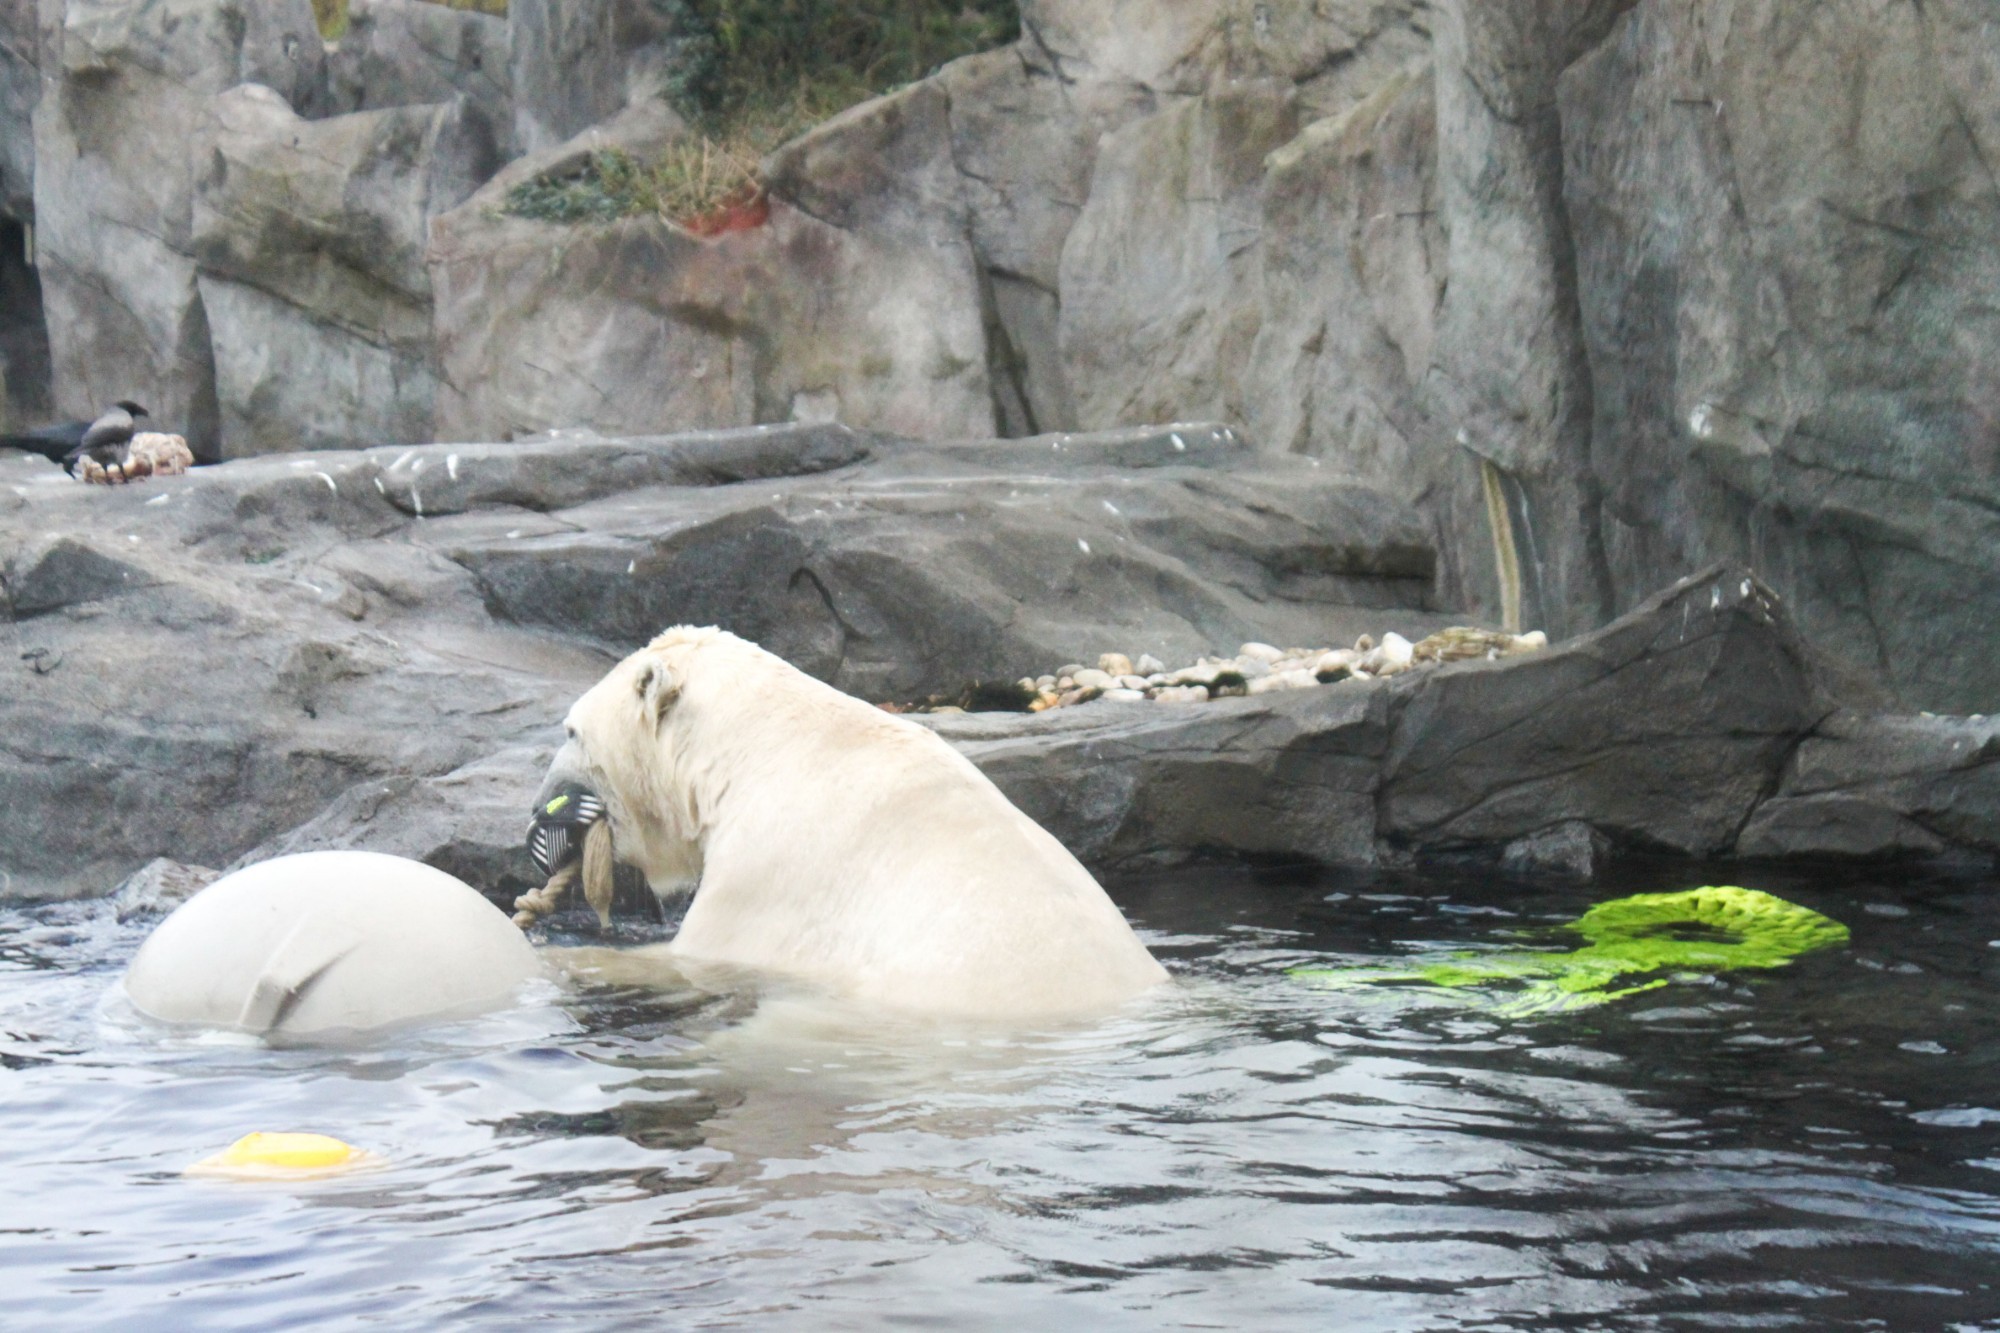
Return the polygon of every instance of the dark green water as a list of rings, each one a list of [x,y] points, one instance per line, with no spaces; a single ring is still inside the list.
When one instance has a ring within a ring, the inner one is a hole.
[[[1437,1329],[2000,1328],[2000,885],[1975,881],[1737,877],[1845,921],[1852,944],[1776,971],[1693,978],[1585,1013],[1508,1021],[1411,990],[1321,991],[1287,973],[1453,947],[1494,948],[1611,895],[1702,882],[1672,869],[1586,892],[1437,877],[1270,884],[1229,866],[1132,877],[1113,889],[1178,980],[1169,990],[1089,1027],[1006,1035],[895,1024],[795,996],[717,998],[634,985],[577,990],[511,1014],[342,1053],[166,1038],[129,1019],[113,986],[149,923],[118,924],[102,904],[0,911],[0,1288],[10,1327],[271,1328],[305,1324],[615,1326]],[[255,1129],[319,1129],[385,1155],[385,1169],[334,1182],[289,1186],[188,1181],[179,1169]]]

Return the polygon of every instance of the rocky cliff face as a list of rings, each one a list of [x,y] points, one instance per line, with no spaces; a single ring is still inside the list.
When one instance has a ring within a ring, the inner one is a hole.
[[[1920,6],[1643,3],[1561,80],[1565,196],[1576,241],[1577,300],[1594,395],[1589,464],[1602,489],[1599,523],[1607,575],[1620,602],[1685,562],[1721,555],[1751,561],[1792,594],[1804,627],[1907,696],[1941,710],[1987,711],[2000,699],[2000,662],[1991,649],[1992,580],[2000,565],[2000,26],[1993,5],[1944,0]]]
[[[1324,645],[1391,628],[1417,638],[1447,622],[1430,602],[1436,559],[1414,509],[1311,460],[1258,452],[1220,425],[941,444],[796,424],[665,438],[543,437],[507,445],[439,445],[247,459],[114,489],[78,486],[40,457],[0,458],[0,600],[11,629],[0,734],[0,899],[102,894],[157,857],[206,866],[318,846],[361,846],[423,858],[506,898],[531,887],[521,824],[570,702],[631,648],[671,623],[721,623],[761,641],[812,674],[868,699],[906,700],[1117,651],[1177,662],[1249,639]],[[1606,628],[1542,651],[1224,698],[1205,703],[1106,697],[1037,713],[935,715],[928,720],[1077,853],[1098,866],[1216,851],[1375,867],[1435,855],[1586,876],[1619,850],[1696,856],[1990,858],[2000,851],[2000,723],[1842,710],[1778,597],[1743,570],[1717,567],[1665,590]]]
[[[435,438],[497,441],[575,425],[635,433],[824,418],[932,438],[1104,429],[1204,416],[1236,422],[1260,449],[1315,456],[1412,504],[1431,528],[1443,600],[1561,634],[1593,628],[1711,559],[1747,563],[1780,591],[1808,634],[1915,706],[1973,711],[2000,698],[2000,627],[1983,613],[2000,563],[2000,17],[1985,0],[1890,7],[1841,0],[1025,0],[1020,43],[963,60],[815,131],[766,162],[771,214],[763,227],[705,240],[658,218],[563,226],[498,216],[508,189],[606,145],[663,146],[683,131],[659,104],[671,40],[643,0],[520,0],[509,23],[401,0],[374,0],[329,54],[299,0],[0,1],[0,213],[36,224],[57,406],[75,414],[135,392],[215,456]]]

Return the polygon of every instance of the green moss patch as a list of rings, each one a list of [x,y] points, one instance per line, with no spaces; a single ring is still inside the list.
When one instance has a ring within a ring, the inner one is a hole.
[[[1388,984],[1427,987],[1503,1017],[1565,1012],[1597,1006],[1668,984],[1662,973],[1706,973],[1782,967],[1808,952],[1847,945],[1849,928],[1826,916],[1760,891],[1726,886],[1711,886],[1675,893],[1641,894],[1597,905],[1563,928],[1586,939],[1584,947],[1565,952],[1459,953],[1409,966],[1294,969],[1291,976],[1336,989]]]

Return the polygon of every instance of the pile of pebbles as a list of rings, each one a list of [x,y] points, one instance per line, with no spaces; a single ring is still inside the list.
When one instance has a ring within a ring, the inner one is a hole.
[[[934,699],[909,711],[948,713],[974,711],[1043,711],[1098,701],[1185,704],[1285,690],[1312,688],[1350,678],[1382,678],[1453,661],[1508,657],[1547,648],[1547,635],[1540,631],[1518,634],[1455,626],[1416,642],[1390,631],[1379,640],[1364,634],[1352,648],[1282,649],[1263,643],[1244,643],[1233,657],[1204,656],[1192,665],[1173,670],[1149,654],[1134,659],[1118,651],[1101,654],[1094,668],[1076,662],[1036,677],[1024,677],[1012,684],[974,684],[955,699]]]

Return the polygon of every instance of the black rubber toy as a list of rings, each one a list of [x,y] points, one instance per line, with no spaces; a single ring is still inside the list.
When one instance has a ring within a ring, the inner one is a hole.
[[[605,817],[605,805],[596,795],[578,784],[564,784],[534,815],[527,832],[527,848],[532,861],[544,876],[551,876],[581,854],[584,839],[590,827]]]

